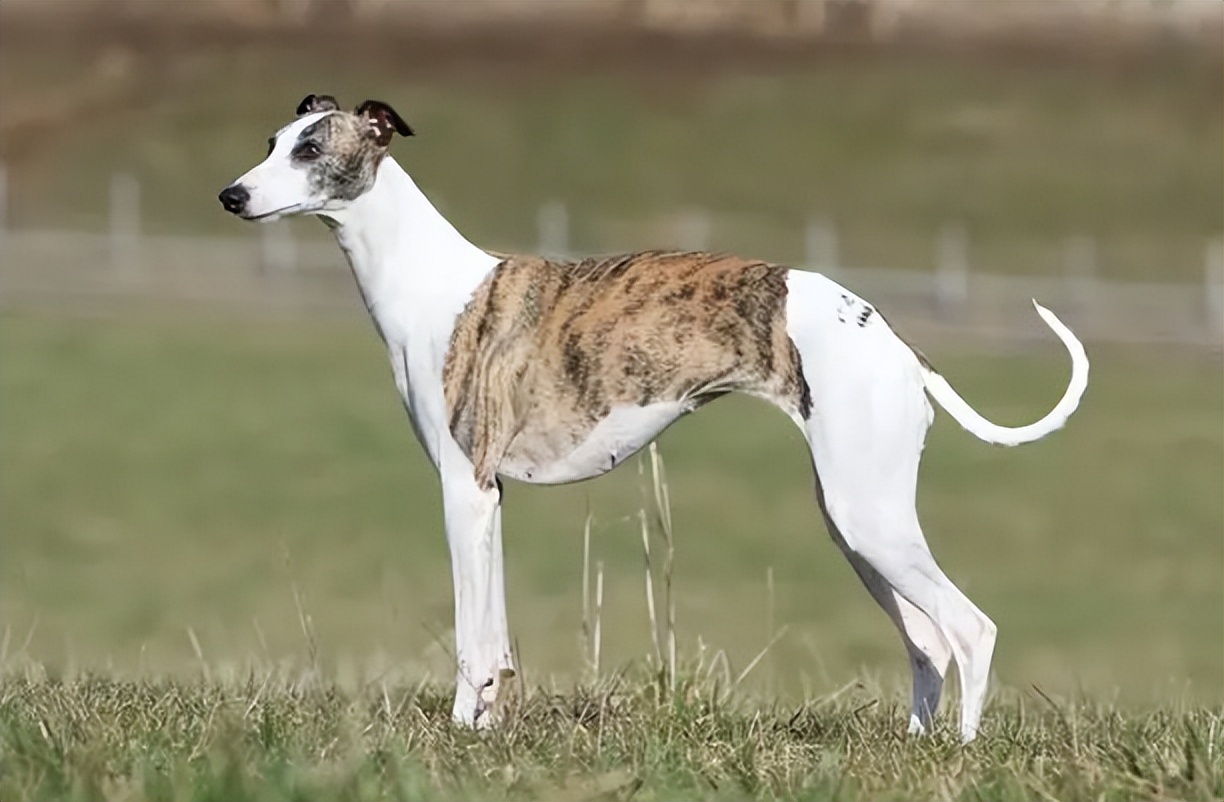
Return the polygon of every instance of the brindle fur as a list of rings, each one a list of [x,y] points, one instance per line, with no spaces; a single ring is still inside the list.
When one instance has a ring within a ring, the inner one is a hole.
[[[479,483],[490,488],[502,459],[522,454],[549,454],[563,459],[613,407],[679,400],[690,410],[733,390],[772,400],[794,415],[809,416],[811,401],[797,349],[786,332],[786,270],[780,266],[723,255],[650,251],[571,263],[552,262],[538,257],[508,257],[484,281],[457,320],[444,368],[443,380],[451,433],[473,462]]]
[[[322,191],[327,197],[345,200],[353,200],[366,192],[373,183],[378,165],[386,150],[370,134],[371,128],[362,118],[352,114],[330,114],[301,130],[298,143],[312,141],[322,149],[322,155],[309,166],[309,181],[313,191]]]

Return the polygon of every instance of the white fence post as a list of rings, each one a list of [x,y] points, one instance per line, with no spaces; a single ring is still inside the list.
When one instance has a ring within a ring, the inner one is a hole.
[[[295,270],[297,261],[296,244],[290,227],[285,220],[262,225],[260,268],[266,274],[287,274]]]
[[[111,270],[117,275],[132,274],[137,271],[140,230],[140,187],[137,179],[128,173],[116,173],[111,176],[109,192],[109,221]]]
[[[569,255],[569,217],[567,207],[563,201],[553,200],[543,204],[537,212],[538,253],[545,256],[560,257]]]
[[[967,231],[962,224],[948,224],[941,229],[938,240],[935,279],[936,305],[942,317],[956,317],[963,314],[969,298],[969,268]]]
[[[4,264],[5,260],[4,253],[6,244],[8,229],[8,182],[7,167],[4,162],[0,162],[0,264]]]
[[[1207,319],[1210,335],[1219,340],[1224,334],[1224,238],[1217,238],[1207,242],[1204,269],[1204,285]]]
[[[836,230],[830,218],[809,218],[805,227],[804,236],[806,266],[815,270],[835,280],[839,270],[838,242]]]
[[[1069,238],[1065,246],[1065,263],[1066,269],[1065,278],[1069,287],[1072,305],[1077,309],[1079,314],[1087,318],[1095,305],[1096,293],[1097,257],[1097,245],[1094,238],[1080,235]]]
[[[677,221],[676,240],[678,247],[685,251],[703,251],[708,249],[712,227],[709,214],[701,209],[693,208],[683,212]]]
[[[8,227],[8,180],[7,167],[5,163],[0,162],[0,255],[3,254]]]

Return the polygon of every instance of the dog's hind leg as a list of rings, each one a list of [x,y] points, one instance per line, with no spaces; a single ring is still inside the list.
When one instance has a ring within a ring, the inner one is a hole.
[[[976,736],[986,690],[996,631],[994,624],[960,592],[937,565],[925,541],[916,513],[916,487],[920,454],[931,417],[917,358],[886,326],[824,328],[822,340],[805,337],[801,327],[795,340],[803,358],[804,375],[812,390],[813,408],[803,426],[813,457],[822,504],[832,534],[874,596],[902,629],[915,671],[915,709],[911,727],[926,726],[942,685],[941,673],[950,653],[957,665],[961,681],[961,733],[966,741]]]
[[[996,636],[996,627],[943,573],[929,552],[917,523],[905,524],[885,513],[860,516],[830,503],[833,525],[846,541],[848,556],[878,600],[884,595],[875,580],[881,580],[896,597],[904,635],[914,673],[914,709],[911,719],[911,732],[927,727],[942,686],[937,663],[949,653],[955,659],[961,680],[961,735],[966,742],[976,736],[987,689],[990,663]],[[874,574],[873,578],[858,568],[861,564]],[[921,617],[929,619],[930,627],[924,624]]]
[[[952,657],[951,648],[932,619],[896,592],[888,582],[861,556],[850,548],[838,529],[825,504],[823,489],[817,475],[816,482],[816,494],[830,535],[872,596],[896,626],[908,654],[912,677],[912,709],[909,730],[911,734],[929,734],[941,698],[945,676]],[[800,427],[806,429],[806,425],[799,419]]]
[[[848,547],[826,510],[825,518],[830,534],[875,600],[888,615],[897,628],[908,654],[912,677],[912,708],[909,731],[912,735],[929,733],[940,702],[947,669],[952,657],[951,649],[932,619],[893,590],[886,580],[864,559]],[[823,511],[824,507],[823,495],[818,485],[817,491]]]

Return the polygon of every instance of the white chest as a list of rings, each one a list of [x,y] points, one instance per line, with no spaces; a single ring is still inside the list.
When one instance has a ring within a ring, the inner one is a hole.
[[[387,345],[389,360],[395,384],[415,434],[432,461],[437,466],[441,455],[443,443],[450,439],[442,381],[442,366],[445,355],[446,340],[439,333],[423,330],[412,332],[398,320],[381,318],[372,309],[372,316]]]

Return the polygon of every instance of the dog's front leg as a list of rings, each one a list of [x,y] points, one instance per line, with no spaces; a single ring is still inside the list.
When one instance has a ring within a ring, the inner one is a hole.
[[[485,727],[494,723],[496,701],[504,680],[514,675],[505,607],[500,525],[500,487],[485,489],[479,486],[469,466],[442,472],[446,532],[451,554],[455,597],[455,635],[458,666],[453,718],[463,725]]]

